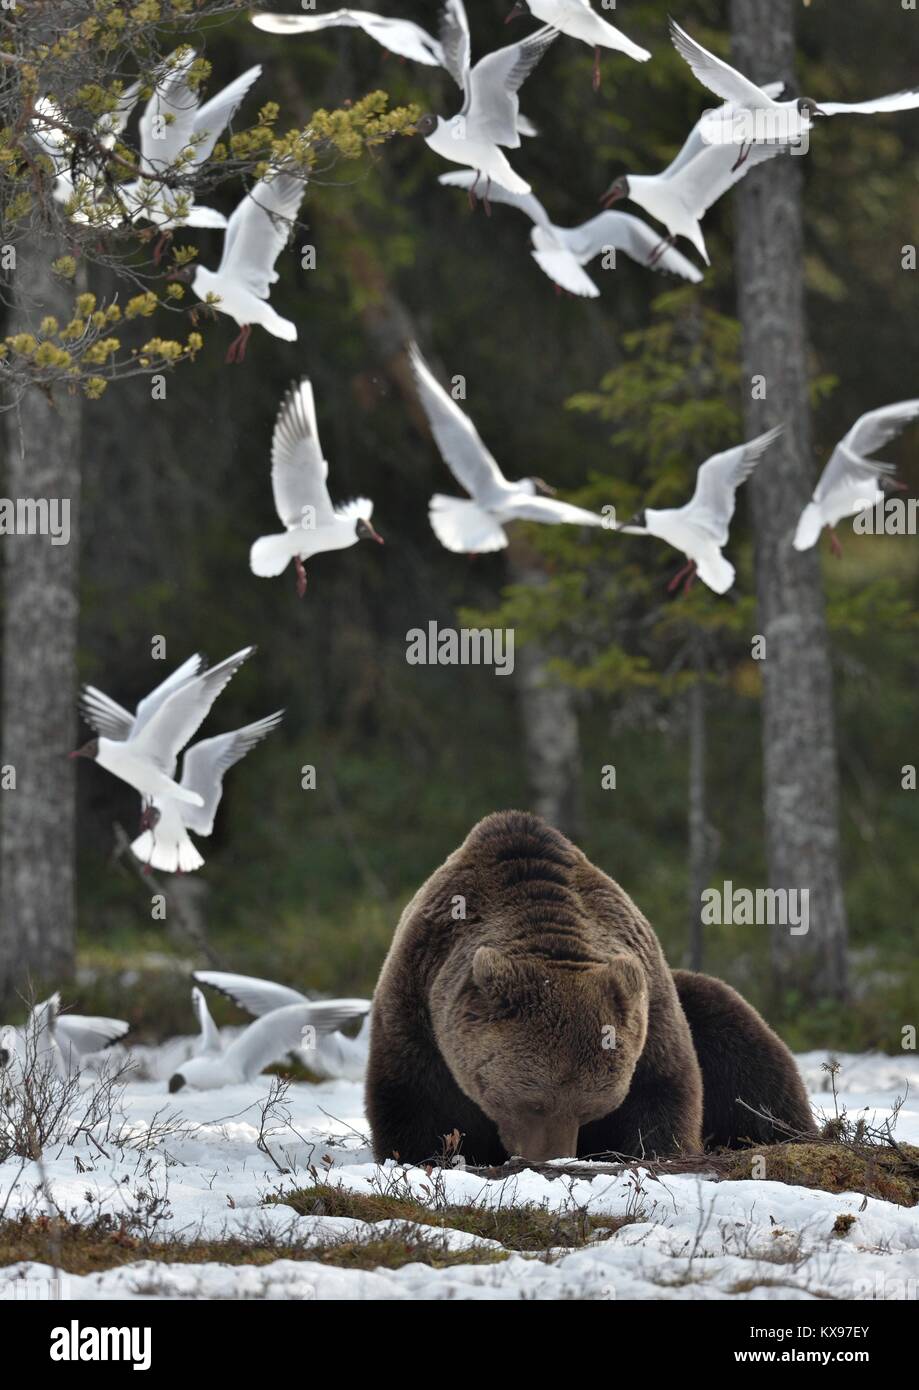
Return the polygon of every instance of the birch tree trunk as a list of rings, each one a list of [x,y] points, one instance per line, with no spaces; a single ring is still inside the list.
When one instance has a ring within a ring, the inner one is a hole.
[[[805,304],[801,158],[780,156],[744,178],[734,193],[735,251],[745,377],[750,389],[745,408],[748,437],[782,422],[786,431],[755,473],[749,486],[754,524],[759,625],[767,646],[762,664],[764,788],[767,860],[771,888],[809,889],[809,931],[792,936],[787,926],[773,929],[772,950],[776,985],[792,981],[825,996],[844,998],[847,980],[847,925],[840,869],[838,784],[832,682],[819,549],[798,553],[790,546],[797,519],[814,488]],[[794,93],[794,0],[731,0],[732,58],[737,67],[759,83],[783,78]],[[753,399],[753,379],[761,377],[766,399]]]
[[[707,796],[707,693],[704,677],[704,658],[699,651],[695,658],[697,678],[689,689],[687,700],[689,764],[688,783],[689,881],[689,936],[686,963],[689,969],[702,971],[704,962],[704,931],[702,919],[702,895],[708,884],[718,838],[708,819]]]
[[[30,979],[56,983],[73,972],[75,939],[75,772],[65,753],[74,748],[77,731],[76,711],[78,598],[81,397],[57,390],[52,404],[43,392],[29,389],[5,414],[6,452],[5,496],[13,501],[35,497],[70,501],[70,543],[53,545],[47,535],[7,535],[2,538],[4,603],[3,614],[2,763],[15,769],[15,789],[0,790],[0,999],[27,989]],[[40,314],[54,314],[64,323],[71,315],[74,287],[63,285],[50,271],[58,251],[47,239],[33,238],[18,248],[10,331],[28,331]]]
[[[577,842],[581,830],[580,741],[575,692],[553,677],[549,669],[550,653],[538,641],[515,646],[515,678],[518,684],[520,709],[532,810]],[[509,576],[513,583],[538,587],[546,583],[546,576],[538,556],[518,537],[512,537],[507,553]]]

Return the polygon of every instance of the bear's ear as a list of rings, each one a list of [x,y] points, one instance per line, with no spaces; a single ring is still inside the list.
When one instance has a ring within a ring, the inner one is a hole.
[[[472,974],[474,983],[483,991],[497,997],[506,996],[516,975],[514,963],[500,952],[490,947],[482,946],[475,951],[472,964]]]
[[[601,972],[600,985],[604,992],[614,997],[616,1003],[627,1012],[647,998],[647,978],[644,970],[639,961],[633,956],[624,954],[614,958]]]

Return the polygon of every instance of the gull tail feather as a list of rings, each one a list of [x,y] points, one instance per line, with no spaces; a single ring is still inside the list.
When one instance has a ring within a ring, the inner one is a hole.
[[[260,577],[273,577],[281,574],[293,558],[294,553],[289,532],[259,538],[252,546],[250,553],[250,567],[253,573]]]
[[[159,871],[173,873],[177,872],[186,873],[192,872],[202,867],[205,861],[187,834],[183,834],[181,840],[158,840],[153,832],[149,831],[144,832],[132,842],[131,849],[137,859],[143,864]]]
[[[706,556],[698,561],[697,570],[699,578],[715,592],[719,594],[724,594],[732,587],[735,577],[735,570],[733,566],[723,555],[719,550],[713,554]]]
[[[793,542],[794,548],[799,551],[810,549],[818,541],[823,525],[823,519],[819,508],[816,503],[810,502],[805,508],[799,519]]]
[[[495,551],[506,547],[508,543],[507,535],[499,523],[475,502],[470,500],[435,494],[431,499],[429,507],[429,517],[432,528],[443,546],[454,553],[479,553]]]

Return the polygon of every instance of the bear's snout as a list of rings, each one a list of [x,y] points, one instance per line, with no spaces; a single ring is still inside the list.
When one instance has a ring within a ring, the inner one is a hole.
[[[504,1127],[498,1126],[502,1141],[510,1154],[534,1162],[544,1162],[551,1159],[576,1157],[577,1151],[578,1125],[575,1120],[560,1116],[524,1122],[514,1125],[511,1131],[507,1132]]]

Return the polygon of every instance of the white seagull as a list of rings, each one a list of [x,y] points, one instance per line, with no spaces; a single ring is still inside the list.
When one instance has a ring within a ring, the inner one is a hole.
[[[180,48],[162,63],[153,92],[139,120],[140,177],[122,184],[106,185],[98,158],[86,164],[87,175],[74,181],[70,168],[72,140],[59,129],[60,112],[47,98],[38,102],[32,124],[33,134],[57,166],[55,199],[66,202],[76,195],[75,221],[113,228],[128,222],[149,221],[165,233],[181,225],[203,228],[225,228],[228,220],[214,208],[196,205],[190,184],[196,171],[210,156],[221,133],[262,71],[257,64],[203,104],[189,81],[190,69],[199,56],[192,48]],[[139,81],[125,90],[114,110],[98,120],[92,133],[101,146],[110,151],[123,131],[143,85]]]
[[[347,548],[364,538],[384,543],[370,523],[374,504],[364,497],[333,507],[327,488],[328,466],[320,445],[311,381],[307,377],[290,387],[279,408],[272,439],[272,487],[277,514],[287,530],[255,540],[250,553],[250,568],[259,577],[277,577],[292,560],[296,569],[298,594],[303,597],[307,582],[303,561],[317,554]]]
[[[297,328],[292,322],[281,317],[268,302],[270,287],[279,277],[274,265],[290,236],[305,190],[304,180],[285,173],[277,173],[258,182],[241,201],[230,217],[225,233],[222,259],[216,271],[190,265],[171,272],[167,278],[189,284],[197,297],[234,319],[240,327],[240,335],[231,343],[226,356],[226,362],[243,362],[252,325],[259,324],[274,336],[290,342],[297,340]]]
[[[0,1029],[0,1069],[10,1067],[15,1063],[27,1069],[34,1063],[44,1069],[52,1069],[62,1076],[68,1076],[81,1069],[83,1058],[103,1050],[122,1038],[130,1031],[130,1025],[123,1020],[60,1013],[60,995],[56,992],[47,1000],[33,1007],[25,1025],[21,1029],[10,1025]]]
[[[839,114],[877,114],[919,108],[919,88],[909,89],[877,99],[859,103],[819,102],[808,96],[779,102],[769,88],[759,86],[726,62],[707,50],[671,19],[670,24],[672,41],[699,81],[729,105],[703,118],[703,133],[707,141],[742,147],[739,160],[746,161],[750,147],[765,143],[798,144],[813,127],[815,117],[828,117]]]
[[[527,215],[534,224],[531,233],[533,259],[555,284],[569,293],[589,298],[599,297],[600,290],[582,268],[602,253],[621,251],[639,264],[648,265],[661,241],[660,235],[640,219],[629,214],[612,211],[603,212],[576,227],[565,228],[552,224],[543,205],[533,194],[517,195],[493,183],[489,193],[490,201],[516,207]],[[653,268],[673,273],[695,284],[704,278],[698,268],[678,251],[668,245],[663,253],[653,260]],[[438,181],[443,185],[472,191],[476,177],[469,171],[456,171],[441,175]]]
[[[53,192],[54,201],[66,204],[73,198],[78,186],[81,193],[94,191],[103,174],[100,155],[91,155],[85,160],[75,160],[75,139],[65,131],[66,120],[57,104],[48,97],[41,97],[34,103],[34,113],[30,120],[30,135],[52,163],[55,182]],[[110,151],[123,131],[139,98],[142,84],[138,81],[124,89],[113,110],[100,117],[92,127],[92,137],[105,152]],[[87,222],[92,220],[85,211],[75,209],[72,215],[74,221]]]
[[[296,15],[269,12],[250,15],[251,22],[262,31],[274,34],[289,34],[312,33],[335,27],[355,27],[360,29],[391,53],[430,66],[441,66],[443,58],[440,42],[419,25],[409,20],[385,17],[365,10],[344,8],[320,14]]]
[[[656,510],[646,508],[630,522],[617,528],[622,533],[651,535],[665,541],[687,557],[687,564],[678,571],[667,587],[671,591],[684,580],[684,592],[693,584],[696,575],[716,593],[723,594],[731,588],[735,575],[734,569],[721,552],[729,537],[729,525],[734,514],[736,489],[748,478],[766,450],[782,431],[782,426],[778,426],[747,443],[711,457],[698,469],[696,489],[690,502],[682,507]]]
[[[613,182],[601,200],[609,207],[623,198],[629,198],[666,227],[670,237],[659,242],[648,263],[653,265],[678,236],[684,236],[692,243],[706,263],[710,264],[701,225],[704,213],[754,166],[783,152],[783,146],[753,146],[742,162],[738,161],[732,145],[708,143],[703,136],[704,115],[692,129],[679,153],[667,168],[654,176],[622,175]],[[782,91],[783,83],[774,83],[769,90]]]
[[[450,119],[426,114],[416,125],[429,147],[448,161],[469,167],[485,178],[522,195],[530,191],[530,186],[515,172],[499,146],[515,149],[522,143],[518,91],[559,33],[544,27],[519,43],[495,50],[471,66],[471,37],[462,0],[447,0],[441,16],[441,38],[444,66],[464,92],[462,111]]]
[[[193,1007],[199,1026],[199,1036],[194,1045],[192,1055],[197,1056],[212,1057],[219,1056],[223,1050],[223,1046],[218,1029],[211,1015],[204,995],[199,988],[193,987],[191,993]]]
[[[224,229],[228,223],[223,214],[212,208],[194,205],[192,192],[169,186],[170,179],[189,180],[211,155],[219,137],[263,69],[256,64],[203,104],[189,80],[190,69],[199,57],[193,49],[185,48],[176,50],[165,62],[153,93],[139,121],[141,178],[117,189],[116,200],[121,200],[132,221],[142,216],[165,232],[179,225]]]
[[[874,508],[886,496],[879,482],[884,478],[893,481],[896,467],[869,457],[919,417],[919,399],[911,399],[874,410],[861,416],[835,448],[819,480],[811,500],[800,515],[793,542],[794,548],[801,551],[811,548],[817,541],[824,526],[831,528],[833,548],[838,553],[841,548],[833,530],[839,520]]]
[[[568,36],[580,40],[594,48],[595,56],[593,84],[596,90],[600,84],[600,49],[605,48],[621,52],[641,63],[650,59],[652,53],[633,42],[621,31],[599,15],[593,8],[589,0],[517,0],[506,19],[508,23],[519,17],[528,14]]]
[[[148,826],[130,846],[135,857],[148,867],[170,873],[192,872],[202,867],[205,861],[190,838],[189,831],[201,836],[210,836],[222,794],[224,774],[281,723],[283,711],[279,712],[239,729],[197,742],[186,749],[183,758],[180,785],[201,795],[205,804],[199,808],[167,798],[154,797],[147,820]]]
[[[170,677],[171,689],[167,681],[153,694],[160,697],[144,722],[134,716],[91,687],[84,693],[81,704],[85,717],[96,728],[99,717],[107,722],[109,732],[99,736],[68,756],[92,759],[140,793],[145,804],[145,822],[156,799],[173,799],[194,807],[204,807],[204,798],[199,792],[174,781],[177,757],[205,719],[213,703],[242,664],[256,649],[250,645],[213,668],[185,678],[186,668],[200,657],[193,658]]]
[[[169,1081],[169,1092],[175,1093],[187,1085],[195,1089],[207,1090],[254,1081],[265,1067],[284,1058],[287,1054],[311,1043],[318,1036],[333,1031],[366,1014],[370,1006],[370,1001],[358,999],[341,999],[292,1004],[270,1012],[259,1018],[221,1052],[200,1054],[185,1062]]]
[[[530,477],[508,482],[471,421],[432,374],[416,343],[408,349],[419,396],[440,454],[458,482],[469,491],[472,500],[435,494],[430,501],[429,517],[433,530],[445,548],[456,553],[480,553],[500,550],[509,544],[504,524],[517,520],[602,526],[604,517],[555,498],[554,490],[540,478]]]
[[[218,971],[197,971],[192,973],[195,981],[218,991],[231,1000],[236,1006],[254,1017],[259,1017],[290,1005],[313,1002],[304,994],[290,987],[253,977]],[[316,1037],[315,1045],[305,1050],[305,1058],[312,1071],[321,1076],[360,1081],[365,1072],[369,1048],[370,1023],[369,1002],[368,1011],[358,1034],[353,1038],[336,1030]]]

